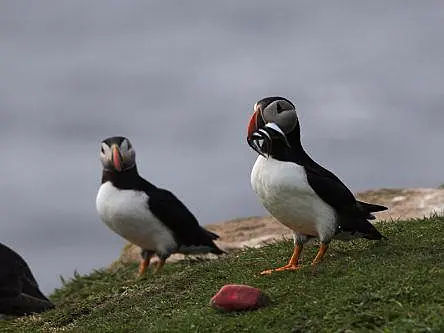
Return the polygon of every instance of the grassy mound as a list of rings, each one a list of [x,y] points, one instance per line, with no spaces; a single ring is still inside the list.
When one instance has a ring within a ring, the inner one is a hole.
[[[261,270],[285,264],[292,253],[292,242],[283,242],[269,245],[259,249],[250,249],[226,255],[218,260],[202,261],[186,261],[167,265],[162,273],[154,276],[150,274],[141,279],[135,279],[136,265],[128,265],[114,272],[106,270],[97,271],[87,276],[77,276],[54,293],[51,298],[58,305],[55,310],[42,314],[0,323],[1,332],[170,332],[416,332],[444,332],[444,218],[436,217],[429,219],[378,223],[378,228],[388,237],[389,241],[373,242],[362,240],[346,243],[334,241],[321,264],[314,268],[309,265],[297,272],[285,272],[262,277],[258,274]],[[227,314],[216,312],[208,306],[209,299],[226,283],[245,283],[262,289],[271,297],[272,303],[267,307],[258,311],[234,314]],[[306,246],[303,255],[303,263],[308,264],[315,255],[317,247]]]

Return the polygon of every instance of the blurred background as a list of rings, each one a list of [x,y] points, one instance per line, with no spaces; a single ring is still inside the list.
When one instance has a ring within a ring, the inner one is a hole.
[[[58,276],[71,277],[75,269],[82,274],[107,265],[117,258],[125,242],[100,222],[95,210],[95,195],[100,184],[101,166],[98,158],[99,142],[107,136],[124,135],[131,139],[136,149],[140,173],[151,182],[174,191],[204,225],[238,217],[265,214],[250,187],[250,170],[257,156],[245,142],[246,128],[254,103],[264,96],[281,95],[294,101],[301,119],[303,143],[312,156],[337,174],[354,191],[383,187],[436,187],[443,183],[444,101],[444,3],[440,1],[339,1],[333,2],[297,1],[87,1],[21,1],[0,1],[0,241],[15,249],[28,261],[43,290],[48,293],[60,284]]]

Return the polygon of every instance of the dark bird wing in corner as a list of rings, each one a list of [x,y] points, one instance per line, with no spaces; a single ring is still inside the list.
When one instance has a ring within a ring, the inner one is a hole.
[[[173,233],[179,244],[186,247],[207,248],[205,252],[210,252],[216,254],[221,254],[225,252],[219,249],[213,241],[219,237],[219,236],[201,227],[195,217],[187,208],[174,194],[167,190],[162,189],[158,189],[149,193],[148,205],[153,214],[166,225]]]
[[[20,293],[14,297],[6,298],[0,297],[0,313],[8,315],[16,316],[20,316],[35,313],[40,313],[48,310],[54,308],[54,306],[51,302],[34,297],[24,293]]]
[[[10,315],[23,315],[33,313],[37,313],[45,311],[55,307],[40,291],[38,285],[27,264],[22,257],[15,252],[4,245],[0,243],[0,313]]]

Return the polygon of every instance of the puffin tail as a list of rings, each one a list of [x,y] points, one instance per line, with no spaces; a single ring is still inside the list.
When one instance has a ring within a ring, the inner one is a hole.
[[[202,228],[203,230],[208,236],[209,237],[213,240],[215,240],[219,239],[219,235],[216,234],[212,232],[207,230],[207,229]]]
[[[216,254],[218,255],[223,254],[227,253],[226,252],[220,249],[213,241],[218,239],[221,238],[217,234],[207,230],[208,229],[201,228],[207,235],[211,240],[211,244],[210,246],[211,248],[210,253]]]
[[[211,242],[210,244],[200,245],[183,245],[179,247],[178,252],[187,255],[205,254],[210,253],[218,255],[225,254],[226,252],[220,249],[215,243]]]
[[[209,245],[211,250],[208,252],[219,255],[221,254],[225,254],[226,252],[220,249],[213,241],[219,239],[219,235],[217,235],[217,234],[207,230],[208,229],[201,228],[211,240]]]
[[[210,253],[212,253],[218,255],[226,254],[227,253],[215,245],[214,246],[211,250]]]
[[[375,240],[388,239],[381,234],[373,224],[369,221],[368,217],[364,216],[353,216],[341,215],[340,218],[340,230],[337,235],[336,238],[344,240],[350,240],[356,238],[364,238],[370,240]]]
[[[225,254],[226,252],[220,249],[213,241],[216,240],[220,237],[218,235],[205,229],[205,228],[200,227],[200,231],[197,231],[195,240],[193,242],[179,247],[179,252],[185,254],[200,254],[211,253],[219,255],[221,254]]]
[[[357,202],[363,207],[363,208],[369,212],[378,212],[383,211],[389,209],[385,206],[383,206],[381,205],[368,203],[360,201]]]
[[[372,220],[374,220],[376,217],[371,213],[384,211],[388,209],[387,207],[380,205],[368,203],[360,201],[357,201],[357,204],[361,211],[365,214],[367,219]]]
[[[379,240],[386,239],[388,238],[384,236],[369,222],[367,222],[368,224],[366,232],[363,236],[363,238],[370,240]]]

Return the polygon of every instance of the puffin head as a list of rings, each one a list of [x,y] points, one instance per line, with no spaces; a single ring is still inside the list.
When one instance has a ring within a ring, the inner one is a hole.
[[[135,151],[132,146],[131,142],[127,138],[120,136],[116,136],[105,139],[101,142],[100,147],[100,159],[105,170],[117,172],[121,172],[132,168],[136,165],[135,160]]]
[[[254,112],[251,118],[248,126],[247,141],[250,146],[256,151],[262,155],[266,149],[269,154],[269,146],[272,139],[280,138],[287,146],[290,146],[287,135],[295,130],[299,131],[298,126],[298,119],[295,107],[291,101],[283,97],[267,97],[258,101],[254,106]]]

